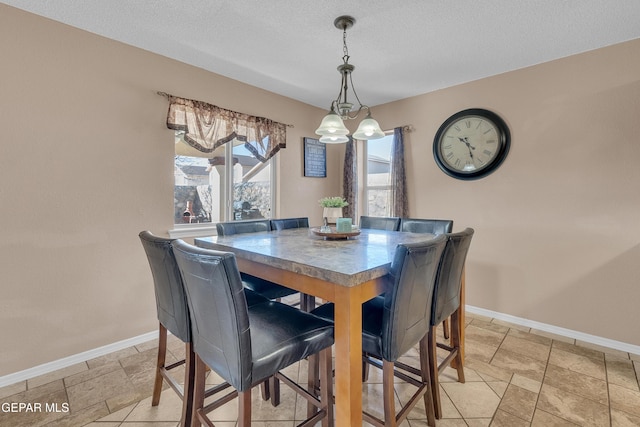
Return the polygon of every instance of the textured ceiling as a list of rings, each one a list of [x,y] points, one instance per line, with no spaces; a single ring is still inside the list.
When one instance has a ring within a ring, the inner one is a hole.
[[[357,67],[352,77],[361,101],[371,106],[424,93],[640,37],[640,1],[636,0],[367,0],[179,0],[2,0],[1,2],[116,40],[221,74],[322,108],[328,108],[331,100],[338,95],[340,78],[336,68],[342,61],[342,33],[332,25],[337,16],[347,14],[356,18],[356,25],[347,32],[350,62]]]

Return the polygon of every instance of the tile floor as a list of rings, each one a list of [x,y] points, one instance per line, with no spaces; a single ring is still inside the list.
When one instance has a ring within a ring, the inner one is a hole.
[[[468,314],[466,329],[466,384],[456,382],[455,371],[447,370],[440,375],[444,417],[436,423],[438,427],[525,426],[539,427],[562,426],[640,426],[640,356],[578,342],[491,319]],[[0,389],[0,403],[42,403],[42,411],[14,413],[0,410],[0,426],[17,426],[166,427],[178,426],[181,404],[171,389],[164,390],[159,407],[151,407],[150,400],[156,354],[155,342],[150,342],[104,356],[20,383]],[[304,418],[305,402],[283,385],[281,406],[274,408],[259,398],[258,390],[254,390],[253,413],[256,427],[291,427]],[[381,387],[379,374],[372,368],[369,380],[364,386],[364,403],[372,413],[380,413]],[[212,414],[218,427],[234,427],[237,414],[236,405],[232,402]],[[426,426],[424,406],[420,403],[412,411],[403,426]],[[306,379],[306,361],[286,369],[287,375],[303,384]],[[395,387],[398,403],[412,394],[412,387],[398,380]],[[179,357],[184,344],[174,339],[169,346],[173,357]],[[417,352],[412,352],[403,359],[410,363],[417,363]],[[214,384],[217,378],[212,374],[208,380]],[[65,413],[65,404],[71,409]]]

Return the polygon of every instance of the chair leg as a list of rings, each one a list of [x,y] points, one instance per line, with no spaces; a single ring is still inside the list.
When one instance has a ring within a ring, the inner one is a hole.
[[[185,343],[185,377],[183,389],[183,406],[181,420],[181,426],[187,427],[191,426],[192,422],[194,395],[195,369],[195,353],[193,350],[192,343]]]
[[[443,334],[445,339],[449,339],[450,337],[449,331],[450,331],[448,318],[447,318],[443,320]]]
[[[460,328],[461,326],[459,321],[458,310],[451,315],[451,327],[452,341],[451,343],[453,348],[456,353],[455,358],[455,366],[457,371],[458,377],[458,381],[465,384],[465,379],[463,363],[462,356],[460,349],[461,340],[460,333]]]
[[[307,390],[311,395],[317,396],[317,389],[320,385],[319,376],[319,357],[316,353],[308,357],[308,381]],[[317,411],[316,406],[309,402],[307,404],[307,418],[312,417]]]
[[[166,360],[167,340],[167,330],[160,322],[159,327],[159,339],[157,359],[156,372],[153,391],[152,400],[152,406],[156,406],[159,404],[161,392],[162,392],[163,378],[161,374],[161,370],[165,367]]]
[[[249,390],[238,392],[239,406],[239,414],[237,427],[251,427],[251,388]]]
[[[278,406],[280,403],[280,381],[274,376],[273,376],[269,378],[269,389],[271,402],[274,407]]]
[[[438,374],[438,362],[436,350],[436,330],[437,326],[431,326],[428,335],[428,353],[429,371],[434,411],[436,419],[440,419],[442,416]]]
[[[428,426],[436,426],[433,396],[431,389],[432,385],[430,367],[429,365],[428,334],[423,338],[422,338],[419,344],[419,348],[421,373],[422,382],[429,385],[429,388],[424,395],[425,410],[427,417],[427,422]]]
[[[321,394],[322,409],[326,412],[327,416],[322,421],[322,427],[334,427],[333,402],[333,381],[332,358],[332,350],[330,346],[320,352],[319,358],[320,362],[320,382],[321,386],[320,390]]]
[[[394,379],[394,363],[383,359],[383,395],[385,427],[396,427],[397,425],[395,408]]]
[[[195,358],[195,375],[193,387],[193,397],[192,420],[191,427],[201,427],[201,420],[200,416],[205,417],[203,410],[205,397],[205,389],[206,365],[196,353]]]

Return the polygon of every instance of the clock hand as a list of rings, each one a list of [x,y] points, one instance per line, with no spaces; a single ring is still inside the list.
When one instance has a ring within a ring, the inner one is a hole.
[[[466,144],[469,150],[469,153],[472,160],[474,159],[473,154],[471,150],[475,150],[475,147],[470,144],[467,137],[461,138],[462,137],[458,137],[459,140],[465,144]]]

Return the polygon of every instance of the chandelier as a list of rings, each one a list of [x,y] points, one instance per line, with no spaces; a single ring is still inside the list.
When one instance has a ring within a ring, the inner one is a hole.
[[[329,113],[323,119],[315,133],[321,136],[319,141],[325,143],[343,143],[348,141],[349,130],[345,126],[343,120],[349,120],[356,119],[362,111],[366,109],[366,115],[352,136],[356,139],[365,140],[377,139],[385,136],[378,123],[371,116],[370,108],[360,102],[352,81],[352,73],[355,68],[349,61],[349,56],[346,41],[346,30],[354,26],[355,20],[352,16],[340,16],[334,20],[334,26],[343,31],[343,63],[336,68],[342,76],[340,91],[336,99],[332,101]],[[349,85],[358,104],[358,109],[352,112],[354,104],[347,100]]]

